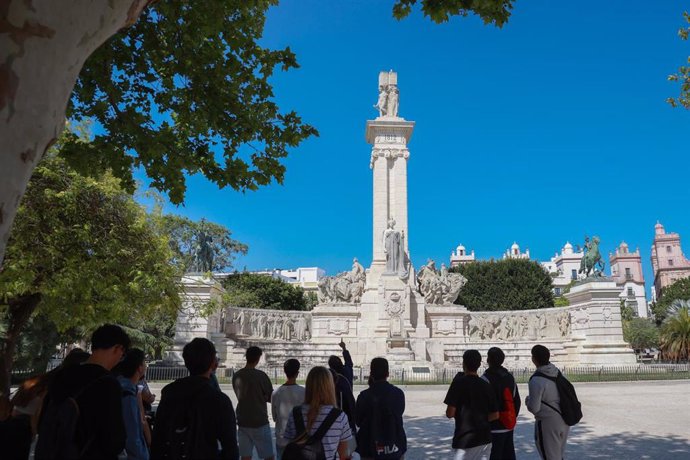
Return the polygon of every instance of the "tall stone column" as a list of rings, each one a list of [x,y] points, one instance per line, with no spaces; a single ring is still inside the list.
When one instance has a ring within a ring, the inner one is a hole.
[[[403,235],[403,245],[405,253],[409,254],[407,197],[407,161],[410,155],[407,145],[410,140],[415,123],[399,117],[397,113],[398,101],[397,74],[393,72],[381,72],[379,79],[380,98],[379,103],[380,116],[373,120],[366,121],[366,141],[372,145],[370,166],[373,171],[373,257],[367,281],[368,288],[374,288],[378,286],[380,275],[385,271],[386,257],[384,250],[383,235],[390,219],[395,219],[395,229]]]

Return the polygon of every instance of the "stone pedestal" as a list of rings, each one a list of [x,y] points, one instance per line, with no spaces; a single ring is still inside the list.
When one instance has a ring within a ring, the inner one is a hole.
[[[213,341],[220,355],[227,355],[226,337],[223,333],[219,313],[208,316],[201,316],[200,309],[221,295],[223,291],[222,287],[216,280],[200,275],[186,275],[181,278],[182,292],[182,307],[178,315],[173,345],[171,349],[166,353],[165,360],[179,364],[183,364],[182,351],[185,344],[197,337],[203,337]]]
[[[614,281],[604,278],[599,279],[595,278],[585,280],[571,288],[570,292],[564,295],[570,302],[571,332],[574,339],[578,339],[577,347],[573,347],[568,353],[576,353],[578,357],[577,361],[582,365],[595,364],[633,364],[637,362],[633,351],[623,339],[620,305],[620,297],[621,289]]]

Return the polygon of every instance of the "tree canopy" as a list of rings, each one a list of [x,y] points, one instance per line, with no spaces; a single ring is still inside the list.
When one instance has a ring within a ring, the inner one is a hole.
[[[507,22],[510,16],[514,1],[509,0],[402,0],[397,0],[393,8],[394,17],[401,19],[409,15],[412,11],[414,5],[419,4],[424,15],[437,23],[447,22],[454,15],[465,17],[472,13],[481,18],[485,24],[493,24],[500,27]]]
[[[660,324],[666,319],[673,304],[678,301],[685,301],[690,300],[690,278],[684,278],[677,280],[669,286],[662,288],[660,298],[654,303],[653,303],[651,308],[658,324]]]
[[[463,305],[472,311],[488,311],[519,310],[549,308],[554,306],[551,277],[542,267],[539,263],[530,260],[510,258],[496,261],[478,261],[451,268],[450,271],[460,273],[468,280],[455,303]]]
[[[276,67],[286,70],[298,67],[295,56],[290,49],[270,50],[257,44],[263,32],[266,10],[277,0],[230,0],[219,2],[206,2],[203,6],[183,1],[155,2],[145,9],[136,23],[111,38],[88,58],[80,74],[67,111],[68,119],[92,119],[103,128],[89,143],[82,143],[74,136],[66,142],[61,153],[78,171],[93,173],[109,168],[132,191],[134,187],[133,169],[141,166],[152,181],[152,186],[167,194],[173,203],[182,203],[185,191],[185,174],[200,173],[222,188],[228,186],[238,190],[253,190],[274,180],[282,182],[285,170],[280,160],[288,155],[288,147],[295,147],[304,139],[317,133],[316,129],[304,123],[294,111],[282,112],[273,100],[274,93],[269,80]]]
[[[630,344],[633,349],[638,350],[649,348],[651,349],[659,347],[659,329],[653,320],[646,318],[640,318],[636,317],[623,320],[623,334],[624,340]]]
[[[225,279],[222,284],[226,291],[223,296],[224,305],[243,308],[251,308],[285,310],[307,310],[309,304],[302,287],[292,285],[268,275],[247,273],[235,273]]]
[[[246,245],[232,238],[230,230],[222,225],[205,220],[195,221],[183,216],[168,214],[162,216],[163,231],[169,236],[171,249],[173,254],[172,261],[182,272],[199,271],[196,265],[196,256],[199,246],[199,235],[204,234],[211,237],[210,245],[213,256],[211,271],[218,271],[230,268],[237,254],[245,254],[248,249]]]
[[[52,156],[44,159],[35,171],[19,210],[8,246],[4,267],[0,274],[0,313],[6,325],[0,357],[3,389],[8,382],[15,347],[20,333],[35,312],[42,314],[61,331],[73,328],[89,329],[104,322],[126,322],[134,313],[144,322],[161,310],[176,311],[180,303],[177,284],[179,272],[170,262],[171,256],[168,240],[155,220],[120,187],[118,180],[107,173],[98,178],[87,178],[76,173],[59,157]]]
[[[673,107],[680,106],[690,109],[690,57],[688,57],[687,62],[688,65],[680,66],[676,74],[672,74],[668,77],[669,81],[680,83],[680,93],[678,97],[674,98],[668,98],[667,100]],[[681,40],[687,41],[690,34],[690,14],[686,11],[683,16],[687,25],[679,29],[678,34]]]

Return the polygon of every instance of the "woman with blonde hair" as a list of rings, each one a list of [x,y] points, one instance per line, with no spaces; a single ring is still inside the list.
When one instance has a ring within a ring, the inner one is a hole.
[[[331,372],[325,367],[320,366],[312,368],[307,377],[305,388],[305,399],[304,404],[295,407],[289,417],[283,437],[290,442],[283,455],[283,460],[290,460],[293,450],[304,449],[322,451],[325,459],[332,459],[349,460],[348,447],[348,441],[353,437],[347,417],[344,412],[336,408],[335,388]]]

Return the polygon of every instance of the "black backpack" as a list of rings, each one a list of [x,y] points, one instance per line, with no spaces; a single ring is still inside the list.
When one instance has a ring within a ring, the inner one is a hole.
[[[51,399],[42,411],[35,454],[35,460],[72,460],[81,458],[93,443],[95,439],[87,439],[83,446],[79,447],[77,440],[80,428],[80,410],[76,399],[87,389],[107,376],[96,379],[86,385],[73,395],[63,399],[57,400]]]
[[[402,457],[405,452],[400,450],[403,446],[403,440],[404,432],[401,433],[402,428],[398,423],[397,419],[390,409],[387,404],[381,404],[380,398],[372,393],[372,399],[373,407],[371,425],[370,424],[372,436],[371,440],[373,444],[373,458],[383,460],[396,460]]]
[[[286,446],[281,458],[284,460],[327,460],[325,454],[321,440],[342,412],[342,411],[334,407],[313,435],[309,437],[303,417],[301,406],[297,406],[293,408],[293,416],[296,430],[299,434],[297,438]]]
[[[536,376],[543,377],[555,382],[560,400],[560,411],[553,406],[542,400],[542,403],[559,413],[564,421],[569,426],[574,426],[582,419],[583,415],[581,408],[581,404],[578,399],[573,385],[558,371],[557,377],[551,377],[538,371],[533,374],[532,378]]]
[[[155,430],[162,430],[165,441],[162,446],[161,452],[157,457],[174,460],[185,459],[206,459],[209,449],[204,435],[205,417],[203,411],[197,401],[199,393],[186,399],[171,406],[169,415],[163,420],[158,420]]]

